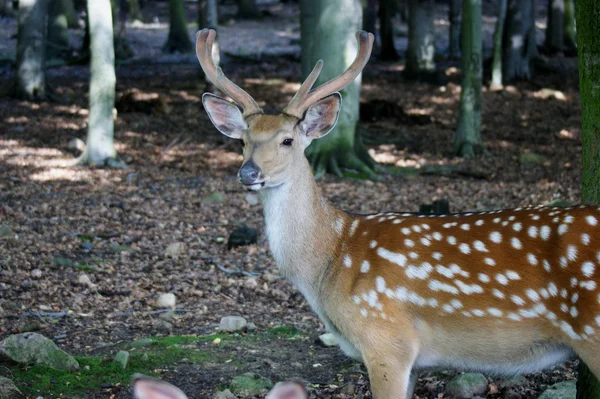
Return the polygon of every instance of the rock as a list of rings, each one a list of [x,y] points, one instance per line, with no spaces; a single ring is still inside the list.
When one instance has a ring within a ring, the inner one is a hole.
[[[532,152],[524,152],[520,154],[519,158],[519,162],[522,164],[543,164],[547,159],[547,158],[539,154]]]
[[[337,346],[338,344],[337,338],[336,338],[334,334],[330,333],[326,333],[319,336],[318,340],[321,345],[327,347]]]
[[[221,319],[218,330],[228,332],[245,331],[248,324],[246,319],[240,316],[226,316]]]
[[[15,237],[15,233],[13,232],[12,228],[6,225],[0,225],[0,238],[13,238]]]
[[[163,320],[159,320],[157,327],[160,330],[164,332],[169,333],[173,330],[173,324]]]
[[[548,88],[544,88],[534,93],[534,96],[539,98],[546,99],[553,98],[560,101],[566,101],[567,99],[564,93],[560,92],[562,91],[555,90]]]
[[[249,372],[238,376],[234,377],[230,385],[230,390],[233,394],[247,396],[255,396],[263,394],[269,391],[273,387],[273,383],[274,382],[255,373]]]
[[[256,229],[244,226],[231,232],[228,242],[228,249],[240,246],[250,245],[256,243],[258,235]]]
[[[117,253],[122,252],[128,253],[132,253],[135,252],[135,249],[125,246],[114,243],[109,246],[110,251]]]
[[[114,360],[122,369],[126,369],[128,365],[130,355],[128,351],[120,351],[115,355]]]
[[[540,395],[538,399],[576,399],[576,381],[568,381],[555,384],[550,387]]]
[[[36,364],[42,364],[57,370],[70,371],[79,369],[79,364],[73,357],[61,349],[51,340],[37,333],[29,332],[10,336],[0,342],[0,358],[4,358],[17,363],[29,365]]]
[[[459,375],[453,378],[446,386],[445,393],[451,397],[457,399],[470,399],[476,396],[485,396],[488,389],[488,383],[487,379],[484,375],[477,373],[464,373],[466,374]]]
[[[255,289],[258,287],[258,283],[256,278],[252,277],[250,277],[244,281],[244,287],[251,289]]]
[[[58,257],[54,257],[53,260],[53,264],[57,266],[67,266],[72,267],[74,264],[73,260],[69,259],[70,258]]]
[[[151,346],[156,342],[153,339],[149,338],[144,338],[126,344],[125,346],[128,348],[136,349]]]
[[[259,201],[259,198],[257,193],[247,193],[245,197],[246,202],[252,206],[254,206],[258,205]]]
[[[247,328],[246,328],[248,332],[253,331],[255,331],[257,328],[255,324],[251,322],[250,321],[247,325]]]
[[[25,395],[22,394],[20,390],[16,387],[12,380],[0,376],[0,399],[25,399]]]
[[[78,276],[78,280],[77,280],[80,285],[83,285],[92,286],[93,284],[90,278],[87,274],[83,273]]]
[[[226,390],[218,392],[215,394],[214,399],[237,399],[237,396],[232,393],[229,389],[226,389]]]
[[[568,207],[573,205],[568,201],[564,199],[554,199],[545,206],[552,207]]]
[[[185,244],[180,242],[176,242],[178,243],[173,243],[167,246],[166,250],[165,251],[165,256],[173,258],[176,258],[180,256],[183,252],[185,248]]]
[[[68,149],[73,151],[80,152],[80,153],[84,151],[86,147],[85,142],[82,140],[78,138],[72,138],[68,143]]]
[[[158,296],[158,297],[156,301],[156,306],[159,308],[175,308],[176,304],[176,297],[174,294],[170,293],[163,293]]]
[[[178,317],[176,313],[177,312],[170,311],[168,312],[167,312],[159,314],[158,318],[161,320],[168,322],[175,322]]]
[[[224,193],[220,192],[214,192],[203,198],[202,202],[202,205],[208,205],[217,204],[225,202],[227,198]]]

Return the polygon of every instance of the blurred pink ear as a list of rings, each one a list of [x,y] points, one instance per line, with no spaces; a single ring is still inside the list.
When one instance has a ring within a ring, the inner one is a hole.
[[[135,399],[187,399],[187,396],[178,388],[166,382],[146,377],[139,376],[135,378],[133,385],[133,391]]]
[[[268,394],[265,399],[308,399],[308,395],[304,387],[300,383],[294,382],[284,382],[282,383],[278,383]]]

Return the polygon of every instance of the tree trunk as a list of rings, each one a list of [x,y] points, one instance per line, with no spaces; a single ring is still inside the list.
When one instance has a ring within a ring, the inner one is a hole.
[[[193,45],[187,30],[187,24],[184,4],[183,0],[169,0],[169,20],[170,20],[168,40],[164,46],[164,50],[169,53],[178,52],[182,53],[192,51]]]
[[[499,11],[493,39],[494,44],[493,47],[493,55],[492,76],[491,89],[498,89],[502,87],[502,81],[503,49],[502,43],[503,41],[503,34],[507,9],[507,0],[499,0]]]
[[[563,50],[565,37],[564,36],[564,14],[565,0],[548,0],[547,22],[547,26],[545,34],[545,41],[544,46],[547,52],[552,53],[562,52]]]
[[[341,74],[351,63],[358,49],[355,32],[360,29],[362,22],[362,9],[360,0],[301,0],[301,32],[302,66],[303,75],[307,76],[319,58],[324,60],[324,67],[315,87]],[[346,87],[341,93],[343,99],[342,107],[337,125],[327,136],[313,142],[307,149],[306,153],[315,171],[316,177],[320,177],[328,171],[339,176],[343,175],[342,168],[349,168],[357,171],[369,178],[378,178],[373,170],[374,162],[356,140],[356,126],[359,116],[360,75],[354,82]]]
[[[71,48],[69,42],[69,34],[68,30],[69,26],[69,4],[70,2],[72,7],[72,1],[68,0],[49,0],[49,16],[47,28],[47,58],[63,58],[71,53]]]
[[[448,51],[450,59],[457,59],[460,55],[460,47],[461,15],[461,0],[449,0],[449,21],[450,25],[449,34],[449,51]]]
[[[533,0],[509,0],[508,5],[503,42],[503,77],[505,83],[520,79],[530,80],[532,76],[532,61],[537,55],[537,46],[535,40],[535,32]]]
[[[218,11],[217,0],[198,0],[198,25],[199,29],[209,28],[213,29],[217,29],[218,23]],[[220,52],[218,39],[218,35],[214,41],[212,51],[212,56],[216,65],[219,65],[220,61]],[[211,84],[209,80],[205,77],[207,84]]]
[[[395,48],[394,40],[393,23],[394,0],[380,0],[379,14],[380,26],[381,48],[380,56],[382,60],[397,60],[400,58]]]
[[[600,204],[600,89],[600,40],[600,31],[597,26],[600,15],[600,3],[596,0],[577,0],[576,8],[578,44],[579,76],[580,97],[582,112],[582,198],[584,203]],[[600,382],[581,360],[579,370],[579,377],[577,387],[577,399],[583,399],[600,398]],[[588,356],[596,356],[599,354],[593,353]]]
[[[242,19],[258,19],[262,17],[259,11],[255,0],[236,0],[238,7],[238,11],[237,16]]]
[[[89,117],[86,149],[79,159],[79,163],[87,163],[101,166],[105,165],[107,161],[116,157],[116,151],[114,145],[114,131],[113,112],[115,96],[115,84],[116,86],[113,26],[111,5],[110,0],[88,0],[88,10],[90,30],[90,49],[91,59],[90,66]]]
[[[143,16],[142,14],[139,0],[128,0],[128,9],[129,19],[130,21],[134,21],[138,20],[141,21],[143,20]]]
[[[376,27],[378,11],[378,0],[362,0],[363,6],[363,29],[376,35]]]
[[[111,0],[112,16],[113,22],[114,48],[115,58],[119,60],[127,59],[132,57],[134,53],[127,40],[126,35],[126,22],[128,19],[128,12],[125,12],[129,7],[125,0]]]
[[[409,21],[408,44],[406,65],[404,73],[407,77],[419,79],[425,75],[429,75],[435,71],[435,63],[434,59],[435,53],[435,43],[433,19],[434,4],[434,0],[409,0]]]
[[[564,42],[565,50],[569,52],[576,52],[576,38],[575,15],[575,6],[573,0],[565,0],[564,25],[564,36],[565,34]]]
[[[454,142],[454,152],[459,156],[471,158],[477,153],[482,153],[481,124],[482,84],[482,34],[481,29],[482,17],[481,0],[463,0],[462,50],[462,70],[463,75],[460,105],[460,113],[458,126]]]
[[[30,100],[39,100],[45,98],[45,62],[46,42],[47,0],[19,0],[19,7],[17,43],[16,86],[16,93],[17,97]]]

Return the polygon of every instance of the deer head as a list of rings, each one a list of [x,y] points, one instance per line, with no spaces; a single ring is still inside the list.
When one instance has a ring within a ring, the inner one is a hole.
[[[341,97],[338,92],[353,81],[360,73],[369,59],[374,39],[372,34],[362,31],[355,33],[359,44],[359,51],[354,61],[345,72],[315,89],[311,90],[321,71],[323,63],[320,59],[290,102],[279,115],[266,115],[252,97],[225,76],[220,67],[216,67],[212,58],[212,46],[216,34],[214,30],[205,29],[197,33],[196,52],[201,66],[209,80],[236,103],[234,104],[209,93],[203,94],[203,104],[213,124],[222,134],[241,141],[243,146],[243,163],[238,173],[238,180],[249,190],[259,190],[266,187],[275,187],[285,183],[292,167],[297,161],[304,158],[304,149],[315,139],[325,136],[336,124],[341,107]]]

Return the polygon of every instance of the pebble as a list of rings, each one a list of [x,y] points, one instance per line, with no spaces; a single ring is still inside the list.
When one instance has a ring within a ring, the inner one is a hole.
[[[230,332],[242,331],[246,330],[248,324],[246,319],[240,316],[226,316],[221,319],[218,329],[221,331]]]
[[[90,278],[87,274],[83,273],[78,276],[78,283],[82,285],[92,286],[93,284]]]
[[[159,308],[175,308],[176,304],[176,297],[174,294],[170,293],[163,293],[158,296],[158,297],[156,301],[156,306]]]
[[[255,206],[259,204],[259,199],[258,194],[254,193],[248,193],[245,197],[246,202],[252,206]]]
[[[319,336],[319,343],[324,346],[327,347],[337,346],[338,344],[337,338],[331,333],[326,333]]]
[[[41,270],[36,268],[31,271],[31,276],[36,279],[41,277],[42,276],[42,272]]]
[[[251,278],[246,279],[244,282],[244,286],[247,288],[251,289],[255,289],[258,287],[258,283],[256,278],[251,277]]]

